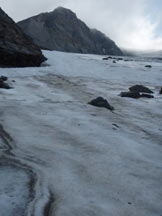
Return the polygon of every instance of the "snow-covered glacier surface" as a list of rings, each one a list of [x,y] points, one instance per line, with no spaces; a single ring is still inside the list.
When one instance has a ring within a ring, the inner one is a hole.
[[[152,68],[144,68],[147,62],[141,61],[119,61],[115,64],[111,60],[103,61],[102,56],[73,54],[67,53],[43,51],[48,60],[49,66],[38,68],[20,68],[0,69],[0,75],[6,75],[10,78],[8,82],[13,88],[8,90],[0,89],[0,192],[0,216],[22,215],[33,216],[132,216],[162,216],[162,96],[158,93],[162,83],[162,63],[151,62]],[[125,91],[134,84],[142,84],[154,91],[154,99],[143,98],[139,99],[123,98],[118,96],[121,91]],[[116,110],[112,112],[106,109],[91,106],[87,102],[99,96],[105,97]]]

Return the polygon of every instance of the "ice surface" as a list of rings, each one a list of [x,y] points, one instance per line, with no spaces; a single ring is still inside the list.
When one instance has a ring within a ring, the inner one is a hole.
[[[147,62],[139,61],[120,61],[115,64],[110,61],[102,61],[102,56],[74,54],[50,51],[42,51],[48,59],[49,67],[36,68],[0,69],[0,75],[9,75],[9,82],[14,88],[10,90],[0,89],[0,98],[1,102],[0,111],[0,121],[14,140],[15,146],[11,151],[20,162],[32,168],[37,176],[34,200],[29,204],[30,208],[28,215],[32,215],[31,209],[34,209],[34,215],[39,216],[43,215],[45,204],[53,193],[54,199],[50,204],[50,215],[63,216],[135,216],[162,216],[162,133],[162,97],[157,93],[162,83],[162,64],[152,61],[152,69],[144,68]],[[138,99],[122,98],[118,96],[121,91],[126,91],[133,84],[140,84],[145,85],[154,91],[155,99]],[[115,107],[115,111],[111,112],[103,108],[94,107],[87,104],[90,100],[99,96],[106,98],[111,105]],[[26,188],[24,185],[27,177],[23,176],[24,181],[20,181],[20,187],[13,187],[16,194],[20,194],[22,203],[26,203],[26,189],[19,191],[21,187]],[[7,179],[15,185],[15,175],[9,175],[5,170],[0,171]],[[5,198],[0,200],[0,209],[9,202]],[[10,209],[4,215],[10,216]],[[4,188],[3,184],[0,180],[0,188]],[[13,78],[17,82],[10,82]]]

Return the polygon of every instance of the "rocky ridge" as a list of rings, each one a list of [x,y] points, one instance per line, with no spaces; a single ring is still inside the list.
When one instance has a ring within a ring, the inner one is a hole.
[[[33,40],[35,44],[39,45],[42,49],[62,51],[78,53],[103,54],[118,55],[122,55],[122,52],[112,40],[107,37],[99,31],[94,29],[90,29],[85,23],[78,19],[75,13],[68,9],[60,7],[49,13],[42,13],[40,14],[22,21],[18,22],[18,24],[26,34],[30,36]]]

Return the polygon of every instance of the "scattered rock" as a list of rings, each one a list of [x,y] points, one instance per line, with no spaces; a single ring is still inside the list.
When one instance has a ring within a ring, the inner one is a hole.
[[[123,97],[136,98],[134,99],[140,98],[140,93],[138,92],[129,91],[127,92],[122,92],[121,91],[120,96]]]
[[[148,88],[142,85],[135,85],[129,88],[129,90],[133,92],[144,93],[153,93],[153,91],[152,91]]]
[[[116,63],[115,59],[114,61],[113,59],[113,63]]]
[[[101,59],[103,60],[108,60],[110,58],[106,57],[104,58]]]
[[[133,203],[129,202],[127,203],[130,205]]]
[[[159,92],[159,94],[162,94],[162,86]]]
[[[151,65],[145,65],[145,67],[149,68],[153,68],[152,67]]]
[[[96,97],[98,98],[94,99],[88,103],[88,104],[98,107],[103,107],[108,109],[112,111],[113,110],[115,109],[109,104],[107,100],[101,97]]]

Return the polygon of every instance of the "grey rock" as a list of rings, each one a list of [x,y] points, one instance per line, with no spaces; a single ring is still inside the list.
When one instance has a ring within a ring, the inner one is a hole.
[[[108,55],[123,55],[122,51],[118,48],[114,42],[99,31],[95,29],[91,29],[83,22],[77,18],[76,14],[71,11],[71,10],[60,7],[49,13],[42,13],[40,14],[22,21],[18,22],[18,24],[24,32],[32,38],[34,43],[41,47],[42,49],[62,51],[78,53],[103,54]]]
[[[7,79],[9,78],[5,76],[1,76],[0,79],[0,80],[5,81],[9,80]]]
[[[154,98],[154,96],[149,94],[140,94],[140,97],[150,98]]]
[[[103,107],[112,111],[115,109],[109,104],[107,100],[101,97],[96,97],[98,98],[94,99],[88,103],[88,104],[98,107]]]
[[[9,89],[11,88],[8,84],[1,80],[0,81],[0,88]]]
[[[120,95],[122,97],[127,97],[136,99],[144,97],[147,98],[154,98],[154,96],[149,94],[144,94],[146,93],[142,94],[138,93],[140,92],[127,91],[129,92],[121,92]]]
[[[32,39],[27,36],[24,33],[18,25],[0,8],[0,67],[19,67],[34,66],[38,66],[46,59],[42,54],[40,49],[37,45],[33,44]]]
[[[120,95],[121,97],[125,97],[134,98],[135,99],[140,98],[140,93],[138,92],[129,91],[127,92],[121,92]]]
[[[153,93],[153,91],[152,91],[148,88],[142,85],[135,85],[131,87],[130,86],[129,90],[134,92],[145,93]]]
[[[151,65],[145,65],[145,67],[149,68],[153,68],[152,67]]]

